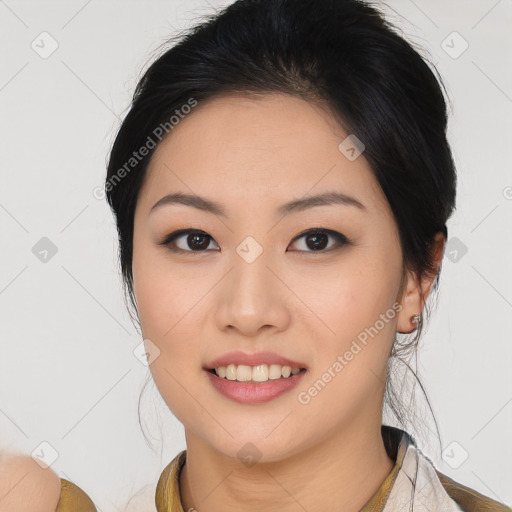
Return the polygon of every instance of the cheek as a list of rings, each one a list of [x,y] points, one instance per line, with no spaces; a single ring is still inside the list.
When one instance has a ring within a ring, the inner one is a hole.
[[[198,327],[198,322],[193,321],[196,312],[195,303],[199,300],[187,287],[186,283],[182,283],[175,277],[166,279],[153,272],[147,275],[137,286],[136,296],[139,315],[143,336],[157,346],[160,351],[160,355],[151,366],[151,371],[162,370],[165,366],[169,371],[176,372],[184,365],[197,364],[197,359],[191,358],[194,353],[198,354],[198,347],[193,346],[198,343],[200,338],[195,331]]]
[[[200,353],[198,346],[201,338],[198,331],[201,326],[196,317],[201,311],[200,300],[206,290],[191,287],[191,275],[177,266],[171,266],[160,253],[142,248],[138,248],[138,252],[134,250],[133,267],[134,292],[141,326],[144,339],[148,339],[158,347],[160,353],[150,367],[153,374],[160,374],[172,384],[172,379],[167,372],[176,375],[185,374],[194,364],[198,366],[198,359],[191,356]]]
[[[198,298],[191,297],[191,292],[186,283],[179,279],[179,275],[161,271],[155,266],[148,265],[147,259],[143,268],[139,267],[136,279],[134,271],[134,287],[141,326],[144,339],[148,339],[158,348],[159,353],[149,367],[157,388],[167,406],[179,421],[185,422],[187,418],[198,412],[194,407],[194,402],[185,390],[193,388],[194,382],[190,379],[198,374],[200,361],[199,357],[200,351],[199,342],[201,338],[193,329],[198,329],[198,323],[194,321],[194,305]]]
[[[356,385],[361,392],[371,386],[375,375],[383,375],[394,338],[397,314],[395,301],[400,279],[400,254],[392,251],[379,250],[376,245],[363,250],[355,251],[334,268],[323,274],[317,272],[313,280],[303,280],[300,293],[316,316],[308,320],[315,343],[318,360],[317,370],[322,372],[331,367],[340,355],[349,362],[336,379],[337,384],[331,385],[331,392]]]
[[[322,321],[315,317],[308,320],[311,341],[315,344],[316,359],[313,373],[301,396],[301,404],[309,400],[306,410],[312,415],[322,416],[325,421],[324,427],[334,427],[342,421],[347,421],[360,413],[363,404],[367,404],[370,410],[380,399],[380,394],[385,381],[385,375],[389,354],[393,341],[397,314],[393,306],[395,298],[394,292],[398,287],[398,269],[390,269],[384,258],[377,258],[373,252],[365,259],[360,252],[353,262],[348,259],[334,272],[314,281],[314,288],[309,288],[310,292],[304,302],[315,305],[311,307]],[[302,287],[302,293],[306,293],[307,287]]]
[[[298,291],[298,295],[308,299],[304,300],[323,322],[324,331],[341,339],[353,335],[372,324],[378,319],[380,314],[384,313],[393,305],[397,290],[399,276],[382,261],[375,259],[368,259],[358,256],[356,261],[347,260],[334,271],[323,275],[316,273],[313,281],[302,279],[302,286]]]
[[[182,276],[177,269],[164,264],[162,257],[144,246],[134,246],[133,262],[132,266],[135,297],[139,316],[144,337],[154,339],[156,344],[162,343],[168,337],[172,335],[174,328],[185,315],[190,306],[187,308],[188,300],[183,300],[187,287]]]

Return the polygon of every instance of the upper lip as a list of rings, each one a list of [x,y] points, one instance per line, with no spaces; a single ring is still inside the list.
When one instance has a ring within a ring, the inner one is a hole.
[[[207,363],[204,369],[209,370],[230,364],[254,366],[265,364],[278,364],[284,366],[289,366],[292,368],[307,368],[305,364],[290,359],[273,352],[261,352],[249,354],[239,351],[231,351]]]

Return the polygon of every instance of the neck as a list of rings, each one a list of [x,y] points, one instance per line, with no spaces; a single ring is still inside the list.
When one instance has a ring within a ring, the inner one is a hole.
[[[271,512],[296,512],[300,508],[307,510],[331,509],[358,512],[376,492],[393,467],[395,461],[388,457],[381,434],[380,421],[374,423],[371,428],[357,425],[340,430],[320,443],[280,461],[261,463],[248,467],[239,461],[223,456],[186,429],[187,449],[186,462],[181,474],[180,487],[181,500],[184,511],[192,510],[214,512],[248,512],[256,510],[265,510]]]

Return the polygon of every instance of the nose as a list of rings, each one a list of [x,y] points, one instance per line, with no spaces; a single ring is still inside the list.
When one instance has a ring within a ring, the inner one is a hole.
[[[253,337],[265,330],[272,330],[281,331],[287,328],[291,319],[289,304],[291,293],[278,274],[264,252],[253,260],[237,255],[233,260],[233,265],[230,271],[223,281],[220,292],[221,299],[216,314],[216,320],[220,330],[235,330],[246,337]]]

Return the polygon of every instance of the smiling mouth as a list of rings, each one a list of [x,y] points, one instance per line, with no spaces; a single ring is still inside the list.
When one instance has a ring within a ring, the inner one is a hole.
[[[292,368],[288,366],[274,365],[260,365],[256,367],[252,367],[245,365],[230,365],[226,366],[205,370],[221,379],[244,384],[265,384],[273,381],[294,379],[299,374],[306,372],[305,368]]]

